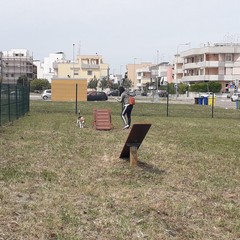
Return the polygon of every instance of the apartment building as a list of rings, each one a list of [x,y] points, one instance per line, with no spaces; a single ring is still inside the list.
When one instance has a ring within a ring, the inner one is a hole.
[[[156,83],[158,81],[160,85],[166,85],[167,83],[171,83],[173,80],[173,75],[172,70],[173,66],[168,62],[161,62],[161,63],[156,65],[149,68],[151,72],[151,75],[152,81]]]
[[[30,55],[28,50],[24,49],[12,49],[9,51],[3,51],[1,59],[1,79],[2,83],[15,84],[17,84],[19,78],[22,77],[26,77],[29,81],[36,78],[37,76],[37,68],[33,63],[33,57],[31,56]]]
[[[167,62],[162,62],[162,63],[155,65],[150,63],[144,64],[142,65],[145,67],[139,68],[139,64],[134,66],[133,67],[133,71],[131,71],[132,69],[130,64],[130,68],[128,64],[127,68],[129,71],[128,70],[128,75],[130,80],[136,78],[136,80],[131,82],[133,82],[133,88],[135,89],[142,90],[146,87],[148,83],[155,83],[156,87],[157,86],[157,82],[162,85],[166,85],[167,83],[171,83],[173,80],[172,74],[172,70],[173,66]],[[134,73],[134,68],[135,70],[135,76]]]
[[[64,53],[65,52],[59,52],[55,53],[50,53],[48,57],[44,57],[42,64],[40,60],[34,60],[34,63],[37,67],[37,78],[40,79],[47,79],[51,84],[51,81],[55,74],[53,65],[55,62],[55,64],[66,61],[66,57]]]
[[[212,45],[208,44],[203,46],[204,47],[190,49],[180,53],[179,55],[175,55],[174,81],[177,83],[183,82],[184,83],[191,84],[199,82],[210,82],[212,81],[221,83],[222,87],[222,92],[228,92],[231,85],[237,83],[240,78],[240,43],[216,43]]]
[[[134,63],[132,64],[127,64],[126,68],[127,70],[128,79],[131,80],[132,84],[132,88],[141,90],[144,85],[148,81],[150,81],[150,77],[149,72],[150,72],[149,67],[154,66],[154,64],[150,63]]]
[[[100,79],[104,77],[109,77],[109,65],[103,62],[103,57],[100,55],[78,55],[75,61],[71,61],[55,62],[53,63],[54,73],[54,79],[59,78],[63,78],[76,79],[74,78],[83,79],[87,79],[88,83],[91,79]]]
[[[108,77],[109,73],[109,65],[104,63],[102,56],[98,55],[78,55],[75,61],[71,61],[67,60],[63,61],[57,61],[53,62],[54,75],[52,78],[52,101],[75,101],[77,96],[77,100],[83,101],[87,101],[87,88],[88,82],[92,79],[100,79],[104,77]]]
[[[137,89],[142,90],[146,87],[147,83],[148,83],[152,82],[151,73],[151,69],[150,71],[149,67],[144,67],[146,68],[141,68],[136,70],[137,80],[137,81],[136,85]]]

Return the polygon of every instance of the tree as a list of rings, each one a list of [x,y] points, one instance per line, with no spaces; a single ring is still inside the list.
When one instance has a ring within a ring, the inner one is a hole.
[[[179,94],[185,94],[186,92],[187,90],[188,92],[188,84],[182,83],[181,82],[178,86],[178,90]]]
[[[174,83],[169,83],[168,86],[168,93],[171,94],[175,94],[176,92],[176,88]]]
[[[115,90],[119,88],[119,83],[113,83],[112,88],[113,89]]]
[[[20,76],[17,81],[17,84],[24,85],[25,85],[25,86],[29,84],[29,81],[26,75],[22,75],[24,76]]]
[[[130,88],[132,85],[131,79],[130,81],[128,78],[124,78],[123,80],[122,78],[122,86],[125,88]]]
[[[94,79],[91,79],[88,84],[88,88],[93,89],[97,89],[98,81],[95,77]]]
[[[31,81],[30,84],[30,91],[32,92],[36,90],[41,91],[45,89],[50,89],[51,87],[51,85],[47,79],[35,79]]]
[[[203,82],[199,83],[196,83],[191,85],[190,87],[190,91],[193,92],[209,92],[207,91],[213,92],[215,93],[220,92],[221,88],[222,88],[221,83],[216,82],[212,82],[206,83],[207,82]]]
[[[215,82],[210,82],[209,85],[209,91],[215,93],[217,93],[221,91],[222,87],[221,83]]]
[[[100,81],[100,84],[99,85],[102,90],[108,87],[108,82],[107,77],[103,77]]]

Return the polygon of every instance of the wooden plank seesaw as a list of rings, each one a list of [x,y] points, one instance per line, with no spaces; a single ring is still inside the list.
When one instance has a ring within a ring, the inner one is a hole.
[[[130,132],[122,150],[121,155],[120,153],[120,158],[130,158],[130,166],[137,166],[138,156],[137,151],[145,137],[147,133],[151,126],[151,124],[134,124]]]

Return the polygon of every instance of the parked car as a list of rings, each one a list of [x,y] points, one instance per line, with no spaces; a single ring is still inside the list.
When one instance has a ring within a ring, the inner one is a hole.
[[[231,95],[231,101],[233,102],[237,102],[235,101],[240,100],[240,93],[233,93],[232,97]]]
[[[42,99],[45,100],[51,99],[51,89],[46,89],[46,91],[45,89],[41,95]]]
[[[135,97],[136,95],[136,91],[134,89],[133,91],[129,91],[129,95]]]
[[[119,90],[114,90],[110,92],[109,91],[108,96],[119,96]]]
[[[167,97],[168,96],[168,92],[165,90],[159,90],[158,93],[159,97]]]
[[[200,92],[199,97],[211,97],[213,94],[213,92],[207,92],[205,93],[201,93]]]
[[[147,92],[141,92],[141,96],[147,96],[148,95]]]
[[[87,101],[104,101],[108,100],[108,97],[106,93],[104,92],[92,91],[94,92],[89,92],[87,95]]]

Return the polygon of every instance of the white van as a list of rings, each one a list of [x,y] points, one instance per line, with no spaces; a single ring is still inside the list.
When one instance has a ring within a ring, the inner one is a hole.
[[[231,95],[231,101],[233,102],[237,102],[235,101],[240,100],[240,93],[233,93],[232,97]]]

